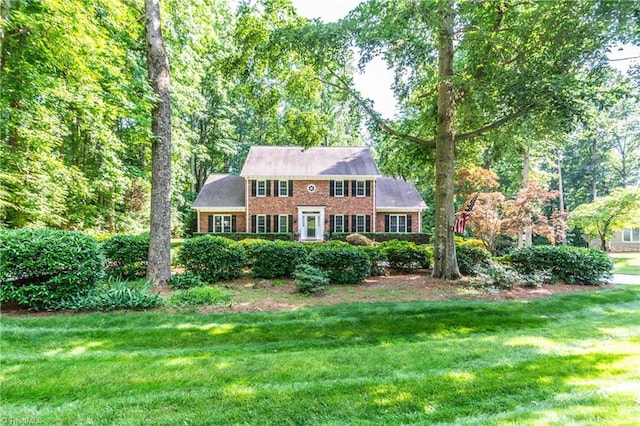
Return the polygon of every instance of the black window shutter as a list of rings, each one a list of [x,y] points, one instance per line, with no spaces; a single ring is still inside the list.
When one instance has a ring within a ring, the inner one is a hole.
[[[346,197],[350,196],[349,195],[349,182],[350,181],[347,180],[343,181],[343,195]]]
[[[289,197],[292,197],[293,195],[293,180],[289,180],[288,183],[288,193]]]
[[[266,222],[265,227],[266,227],[266,231],[267,233],[271,232],[271,215],[266,215],[265,222]]]
[[[271,182],[270,180],[266,180],[266,196],[271,196]]]
[[[330,183],[330,196],[333,197],[335,196],[335,181],[331,180]]]
[[[237,232],[237,220],[236,215],[232,215],[231,218],[231,232]]]
[[[371,215],[366,215],[366,219],[365,232],[371,232]]]
[[[330,233],[333,232],[334,228],[335,215],[330,215],[329,226],[329,231]]]
[[[357,226],[357,217],[356,215],[352,215],[351,218],[352,223],[351,228],[352,226],[352,232],[356,232]]]
[[[389,229],[390,219],[388,214],[386,214],[385,217],[385,232],[390,232]]]
[[[371,181],[366,181],[366,195],[367,197],[371,196]]]
[[[344,215],[343,218],[343,231],[341,232],[348,232],[349,226],[349,217],[348,215]]]
[[[406,217],[406,224],[407,232],[412,232],[412,215],[410,214],[409,213]]]
[[[256,215],[251,215],[251,231],[252,233],[256,233],[257,231],[257,219]]]
[[[289,215],[288,218],[288,232],[293,232],[293,215]]]
[[[274,189],[274,195],[275,197],[279,197],[279,182],[278,180],[274,180],[273,191]]]
[[[252,180],[251,183],[251,195],[255,197],[257,192],[257,184],[256,180]]]
[[[209,215],[208,218],[208,232],[213,232],[214,215]]]
[[[357,192],[357,181],[351,181],[351,196],[355,197],[357,195],[356,190]]]

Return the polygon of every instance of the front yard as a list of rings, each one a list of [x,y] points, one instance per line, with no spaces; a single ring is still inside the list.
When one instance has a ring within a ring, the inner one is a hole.
[[[640,252],[624,252],[620,253],[610,253],[609,255],[613,261],[614,267],[614,273],[619,274],[636,275],[640,275]]]
[[[342,303],[329,306],[303,307],[283,312],[204,314],[196,312],[107,313],[34,316],[0,316],[1,390],[3,421],[10,424],[421,424],[442,423],[473,424],[634,424],[640,416],[640,327],[640,287],[592,288],[588,291],[532,300],[486,301],[393,302],[394,288],[383,279],[384,287],[369,286],[368,291],[388,298],[386,303]],[[276,289],[287,287],[287,283],[273,283]]]

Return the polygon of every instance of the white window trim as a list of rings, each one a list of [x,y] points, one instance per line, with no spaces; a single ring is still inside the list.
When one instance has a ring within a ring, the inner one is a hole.
[[[362,233],[362,232],[366,232],[366,215],[356,215],[355,232]],[[362,221],[361,225],[362,225],[360,228],[360,220]]]
[[[266,223],[267,225],[266,219],[266,215],[256,215],[256,227],[255,229],[256,233],[266,233]],[[261,226],[260,222],[262,218],[262,224]],[[262,225],[262,230],[261,228]]]
[[[256,180],[256,196],[259,197],[266,197],[267,191],[267,181],[265,180]],[[260,188],[260,184],[263,184],[263,193],[261,194]]]
[[[278,183],[278,196],[281,197],[285,197],[289,196],[289,181],[287,180],[279,180]]]
[[[213,232],[216,233],[228,233],[232,232],[232,216],[230,215],[213,215]],[[228,230],[225,230],[225,224],[224,226],[225,219],[228,219]],[[220,218],[220,228],[217,228],[216,224],[217,222],[217,218]]]
[[[337,197],[344,197],[345,195],[344,181],[340,180],[335,180],[334,183],[334,196]],[[338,194],[338,184],[340,184],[340,194]]]
[[[623,228],[622,233],[622,242],[625,243],[640,243],[640,238],[636,239],[634,239],[634,229],[640,229],[635,227],[633,228]],[[629,232],[630,239],[625,239],[625,230],[628,230]],[[640,231],[638,236],[640,237]]]
[[[278,215],[278,232],[281,233],[287,233],[289,229],[289,216],[287,215]],[[282,228],[282,222],[281,222],[284,217],[285,222],[284,231]]]
[[[333,219],[334,219],[333,228],[333,232],[345,232],[345,228],[344,223],[345,225],[344,216],[342,215],[335,215]],[[338,226],[337,222],[339,218],[340,222],[339,226],[340,230],[337,230]]]
[[[356,182],[356,197],[366,197],[366,181],[360,180],[354,182]],[[360,195],[360,190],[362,190],[362,192]]]
[[[398,233],[407,233],[407,215],[405,214],[392,214],[390,215],[389,216],[389,232]],[[400,217],[404,217],[404,230],[400,230]],[[395,231],[392,227],[392,221],[394,217],[396,220]]]

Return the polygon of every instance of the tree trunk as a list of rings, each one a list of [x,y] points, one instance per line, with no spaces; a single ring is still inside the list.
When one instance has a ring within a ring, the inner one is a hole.
[[[444,279],[458,279],[460,275],[456,256],[452,226],[455,220],[453,186],[454,182],[455,154],[454,137],[455,115],[455,96],[453,82],[453,54],[454,0],[439,0],[438,5],[441,22],[438,45],[439,76],[437,113],[436,159],[435,229],[434,244],[435,251],[433,277]]]
[[[596,201],[597,193],[597,142],[595,138],[592,141],[590,149],[591,159],[590,157],[591,162],[590,167],[591,177],[591,181],[590,202]]]
[[[532,230],[531,226],[526,226],[523,233],[518,236],[518,247],[530,247],[532,244]],[[523,160],[523,181],[525,187],[530,179],[530,149],[527,145]],[[527,220],[530,221],[530,215],[527,215]]]
[[[159,0],[145,0],[146,33],[147,41],[147,65],[149,78],[157,99],[152,112],[152,131],[154,138],[152,145],[152,176],[150,225],[150,238],[148,262],[148,278],[154,286],[162,284],[170,279],[171,273],[170,245],[171,231],[171,119],[169,65],[164,46],[161,29]]]
[[[559,210],[562,215],[565,211],[564,198],[563,184],[562,167],[562,152],[560,149],[558,152],[557,164],[558,166],[558,179],[559,201]],[[566,222],[564,219],[562,220],[564,229],[563,228],[561,244],[565,245],[567,244],[566,227]]]

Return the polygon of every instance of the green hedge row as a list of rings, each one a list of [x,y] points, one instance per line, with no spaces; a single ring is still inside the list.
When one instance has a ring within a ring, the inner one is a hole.
[[[382,242],[394,240],[411,242],[417,244],[429,244],[430,240],[430,235],[423,233],[396,233],[374,232],[360,232],[359,234],[366,237],[375,242]],[[331,240],[346,241],[347,236],[352,235],[352,233],[342,233],[334,232],[329,235]]]
[[[297,234],[291,233],[255,233],[233,232],[234,233],[214,234],[208,233],[204,233],[196,234],[196,236],[213,236],[226,238],[231,240],[238,241],[249,239],[255,239],[271,241],[281,240],[282,241],[293,241],[297,238]]]

